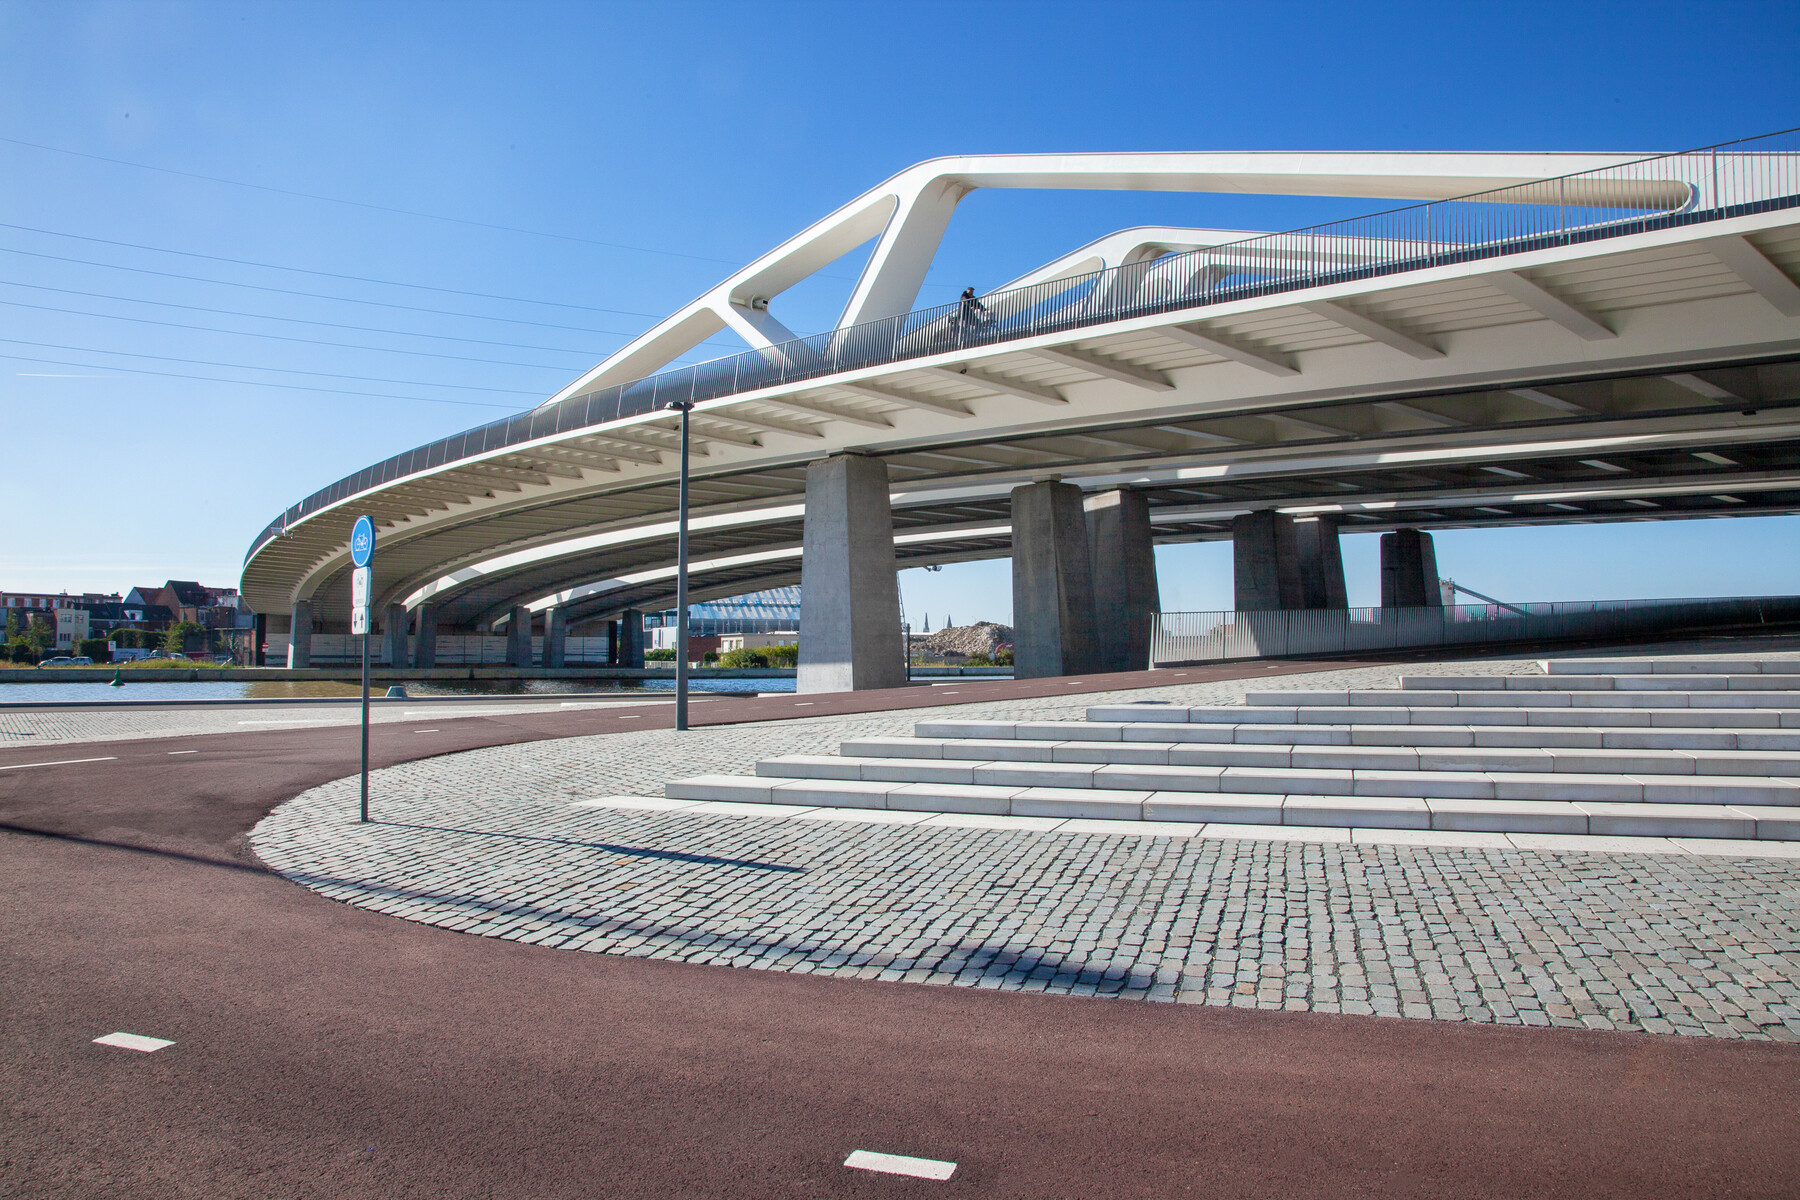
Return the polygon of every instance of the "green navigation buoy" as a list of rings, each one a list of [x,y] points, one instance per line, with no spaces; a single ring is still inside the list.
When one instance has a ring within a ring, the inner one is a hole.
[[[124,686],[120,669],[115,668],[115,676],[108,686],[116,687],[120,687]]]

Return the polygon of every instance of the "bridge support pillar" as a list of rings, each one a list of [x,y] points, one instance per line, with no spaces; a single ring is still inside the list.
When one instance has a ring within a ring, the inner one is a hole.
[[[1234,605],[1237,611],[1271,611],[1307,608],[1301,577],[1299,550],[1293,518],[1269,509],[1237,516],[1232,520]]]
[[[562,668],[565,664],[567,622],[565,610],[559,606],[546,611],[542,664],[545,668]]]
[[[386,610],[383,628],[386,660],[389,668],[402,669],[408,667],[408,635],[409,613],[403,604],[390,604]]]
[[[1150,624],[1160,605],[1148,501],[1142,493],[1124,488],[1088,496],[1083,503],[1091,552],[1095,608],[1097,658],[1096,669],[1109,672],[1147,669],[1149,658]]]
[[[1094,569],[1080,488],[1054,480],[1015,487],[1011,493],[1013,606],[1015,633],[1015,677],[1030,678],[1086,673],[1100,667],[1096,633]]]
[[[420,669],[433,669],[436,665],[437,609],[432,605],[421,605],[416,611],[416,627],[413,660],[413,666]]]
[[[846,453],[812,463],[807,470],[802,567],[802,594],[797,691],[829,692],[900,687],[906,682],[887,465],[879,458]]]
[[[1381,578],[1381,603],[1383,608],[1443,607],[1432,536],[1418,529],[1402,529],[1381,535],[1380,544]]]
[[[299,600],[293,604],[288,652],[288,667],[292,669],[310,668],[313,620],[311,600]]]
[[[643,616],[640,610],[625,610],[617,623],[618,631],[615,641],[617,665],[628,668],[641,669],[645,666]]]
[[[1339,519],[1332,516],[1321,516],[1314,518],[1294,518],[1294,536],[1304,608],[1347,610],[1347,594],[1339,538]]]
[[[507,664],[514,667],[528,667],[532,665],[531,621],[533,615],[528,607],[521,605],[512,606],[507,629]]]

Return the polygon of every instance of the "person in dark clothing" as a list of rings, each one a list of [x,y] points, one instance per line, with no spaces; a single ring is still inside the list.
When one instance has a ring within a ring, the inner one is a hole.
[[[982,329],[993,322],[993,315],[981,301],[976,297],[974,288],[970,286],[965,289],[960,298],[959,322],[965,331],[972,332]]]

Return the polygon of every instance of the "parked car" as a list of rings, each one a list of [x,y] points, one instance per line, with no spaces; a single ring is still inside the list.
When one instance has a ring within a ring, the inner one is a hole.
[[[89,656],[72,656],[68,661],[69,665],[76,666],[90,666],[95,665],[93,659]]]
[[[73,665],[74,661],[71,657],[65,656],[58,656],[40,661],[37,665],[41,668],[46,667],[61,667]]]

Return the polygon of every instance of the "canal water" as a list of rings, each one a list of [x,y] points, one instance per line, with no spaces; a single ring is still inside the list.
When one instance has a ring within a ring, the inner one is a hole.
[[[0,680],[0,704],[33,704],[70,701],[292,699],[341,698],[361,695],[358,683],[331,681],[293,681],[129,682],[118,688],[106,683],[10,683]],[[529,680],[409,681],[404,685],[409,696],[534,695],[630,694],[663,695],[674,691],[674,679],[633,680]],[[690,689],[696,693],[767,693],[795,691],[794,678],[756,678],[690,679]],[[372,685],[371,695],[383,695],[386,684]]]

